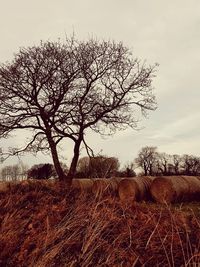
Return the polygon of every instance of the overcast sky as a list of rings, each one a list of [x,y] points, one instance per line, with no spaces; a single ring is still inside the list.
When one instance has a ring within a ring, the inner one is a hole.
[[[17,52],[20,47],[38,44],[40,40],[51,40],[64,39],[66,35],[71,35],[74,31],[77,38],[84,39],[94,36],[100,39],[113,39],[117,41],[122,41],[131,48],[135,56],[152,64],[156,62],[160,64],[156,77],[153,83],[158,104],[158,109],[150,113],[148,119],[144,119],[139,123],[140,131],[126,130],[106,139],[102,139],[95,135],[87,137],[90,144],[96,153],[102,150],[102,154],[119,157],[121,162],[132,161],[141,147],[148,145],[157,146],[160,152],[200,155],[200,23],[200,0],[175,0],[171,1],[159,0],[79,0],[75,1],[63,0],[16,0],[0,0],[0,35],[1,39],[0,46],[0,63],[13,59],[13,53]],[[39,155],[36,159],[30,156],[22,159],[30,164],[49,161],[49,157]],[[24,136],[20,134],[8,142],[0,140],[0,146],[10,145],[24,142]],[[62,153],[69,161],[71,156],[71,145],[66,143]],[[13,161],[9,160],[6,165]]]

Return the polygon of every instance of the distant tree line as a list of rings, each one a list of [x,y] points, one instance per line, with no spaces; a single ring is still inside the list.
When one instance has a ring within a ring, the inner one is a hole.
[[[27,174],[28,166],[22,163],[18,164],[10,165],[3,167],[0,171],[0,180],[7,181],[14,181],[27,179]]]
[[[199,176],[200,174],[200,157],[199,157],[192,155],[185,154],[183,155],[162,153],[158,152],[157,147],[150,146],[146,146],[141,149],[136,159],[135,160],[135,164],[142,169],[142,171],[141,175],[150,176],[156,176],[161,175],[165,176],[170,175],[178,175]]]
[[[83,157],[79,159],[78,164],[76,175],[76,178],[101,178],[99,177],[109,178],[114,176],[123,177],[133,177],[137,175],[134,171],[134,163],[126,164],[123,169],[119,169],[120,165],[119,160],[115,157],[110,157],[101,155],[94,157]],[[0,172],[1,180],[8,181],[12,181],[26,179],[42,179],[57,178],[56,172],[53,164],[47,163],[43,164],[38,164],[34,165],[30,168],[26,167],[22,173],[21,167],[16,164],[3,167]],[[69,169],[65,164],[62,164],[62,167],[67,176]]]
[[[120,168],[119,158],[102,155],[91,157],[86,156],[79,159],[75,176],[77,178],[99,178],[122,177],[132,177],[136,176],[135,170],[137,169],[141,170],[136,175],[142,176],[160,176],[177,175],[200,176],[200,157],[185,154],[183,155],[162,153],[158,151],[157,147],[147,146],[141,149],[135,159],[131,163],[127,163],[124,167]],[[30,168],[23,164],[17,165],[18,164],[3,167],[0,172],[0,179],[6,181],[27,179],[41,179],[58,178],[53,164],[46,163],[44,164],[38,164],[34,165]],[[70,170],[66,165],[61,163],[66,176]]]
[[[79,159],[78,166],[76,176],[76,177],[81,178],[87,177],[92,178],[98,178],[102,177],[107,178],[114,177],[132,177],[136,176],[136,174],[134,170],[134,166],[131,162],[131,164],[126,164],[123,169],[119,169],[120,165],[118,158],[114,157],[103,156],[101,155],[102,156],[90,157],[83,157]]]

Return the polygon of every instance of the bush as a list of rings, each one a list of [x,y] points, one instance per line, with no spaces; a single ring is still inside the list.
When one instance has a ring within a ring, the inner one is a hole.
[[[40,164],[32,166],[32,168],[28,170],[27,177],[28,175],[28,179],[32,178],[33,179],[48,179],[56,174],[55,173],[54,166],[52,164],[46,163],[48,164]]]

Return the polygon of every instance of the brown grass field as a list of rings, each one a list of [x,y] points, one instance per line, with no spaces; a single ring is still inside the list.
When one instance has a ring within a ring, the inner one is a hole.
[[[187,266],[196,267],[200,266],[200,206],[198,202],[170,205],[165,205],[148,202],[122,204],[117,197],[110,194],[106,196],[95,198],[92,194],[78,189],[66,190],[64,186],[53,184],[49,185],[48,182],[25,182],[17,184],[12,184],[5,190],[0,192],[0,266],[25,267],[63,266],[76,267],[91,267],[100,266],[104,267],[165,266]]]

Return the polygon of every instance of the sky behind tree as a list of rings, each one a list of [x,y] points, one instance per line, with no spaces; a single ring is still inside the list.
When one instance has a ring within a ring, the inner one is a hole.
[[[129,129],[125,131],[119,132],[112,137],[108,137],[103,139],[96,135],[89,133],[87,139],[96,153],[100,152],[112,156],[117,156],[123,163],[133,160],[140,148],[147,145],[152,146],[158,146],[159,150],[172,154],[189,154],[200,155],[200,92],[199,88],[200,82],[199,68],[200,64],[200,0],[176,0],[172,1],[156,0],[129,0],[123,1],[117,0],[101,1],[93,0],[77,1],[61,0],[57,1],[53,0],[33,1],[28,0],[8,1],[0,0],[1,8],[0,21],[1,25],[0,32],[1,39],[0,50],[0,62],[10,61],[19,48],[39,44],[40,40],[48,40],[53,41],[59,38],[63,40],[74,33],[78,39],[87,39],[91,37],[101,39],[121,41],[133,51],[134,56],[147,61],[150,65],[156,62],[160,64],[157,75],[153,83],[158,104],[158,110],[149,113],[148,119],[142,119],[138,126],[140,130],[136,131]],[[18,134],[8,141],[0,140],[0,146],[7,146],[19,144],[23,145],[24,134]],[[22,159],[31,165],[35,163],[49,161],[50,157],[40,155],[36,158],[29,156]],[[70,143],[64,143],[62,155],[70,161],[72,148]],[[10,165],[11,159],[5,163]],[[81,151],[83,156],[85,152]]]

